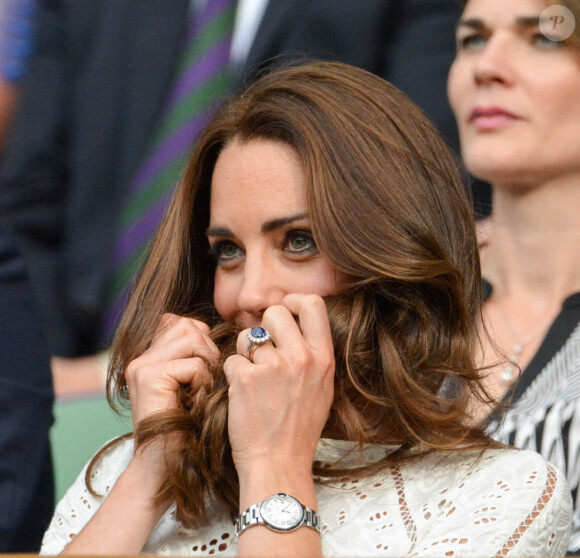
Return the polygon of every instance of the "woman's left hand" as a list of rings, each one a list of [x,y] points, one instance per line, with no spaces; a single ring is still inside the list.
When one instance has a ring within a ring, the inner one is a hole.
[[[328,418],[334,392],[334,351],[326,306],[322,298],[316,295],[291,294],[284,297],[281,305],[269,307],[263,315],[262,326],[270,332],[275,345],[267,343],[254,350],[252,363],[248,358],[248,329],[239,335],[237,346],[238,354],[227,359],[224,369],[229,386],[229,409],[228,430],[234,461],[242,483],[245,476],[261,470],[265,467],[283,469],[290,467],[311,473],[314,452],[324,426]]]

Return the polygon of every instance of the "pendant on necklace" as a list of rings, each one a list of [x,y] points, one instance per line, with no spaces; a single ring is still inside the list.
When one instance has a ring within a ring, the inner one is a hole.
[[[513,347],[513,352],[509,359],[509,363],[502,373],[501,376],[502,381],[510,384],[514,382],[514,371],[517,367],[519,356],[523,349],[522,345],[518,344]]]

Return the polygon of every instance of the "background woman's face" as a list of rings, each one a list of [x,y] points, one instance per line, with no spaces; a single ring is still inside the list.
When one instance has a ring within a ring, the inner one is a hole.
[[[223,319],[247,328],[260,323],[262,314],[267,307],[280,303],[285,295],[291,293],[317,294],[321,296],[338,293],[346,284],[345,278],[318,250],[313,239],[307,205],[304,172],[298,156],[294,149],[284,143],[265,140],[252,140],[245,143],[234,141],[224,148],[219,157],[212,177],[210,211],[209,242],[217,262],[215,277],[214,301],[218,312]]]
[[[469,0],[457,29],[458,52],[450,72],[448,86],[449,98],[458,122],[463,156],[469,170],[478,177],[493,183],[523,184],[549,179],[553,175],[580,171],[580,54],[561,42],[552,42],[539,31],[538,18],[548,4],[545,0]]]

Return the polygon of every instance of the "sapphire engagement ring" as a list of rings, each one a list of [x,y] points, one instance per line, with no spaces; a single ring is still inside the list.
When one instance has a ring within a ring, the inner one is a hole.
[[[253,356],[256,349],[266,343],[270,343],[273,344],[270,332],[266,329],[260,326],[256,326],[251,328],[247,335],[249,340],[248,351],[248,357],[251,362],[253,362]]]

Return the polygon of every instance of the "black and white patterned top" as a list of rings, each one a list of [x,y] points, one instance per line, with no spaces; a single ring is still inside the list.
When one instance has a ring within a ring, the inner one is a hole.
[[[580,478],[580,292],[565,299],[560,313],[551,326],[534,358],[524,370],[513,394],[512,407],[505,414],[494,436],[504,442],[519,448],[534,450],[565,473],[572,492],[574,510],[573,531],[569,547],[570,554],[577,554],[580,550],[580,496],[578,490]],[[492,292],[487,284],[487,296]]]

